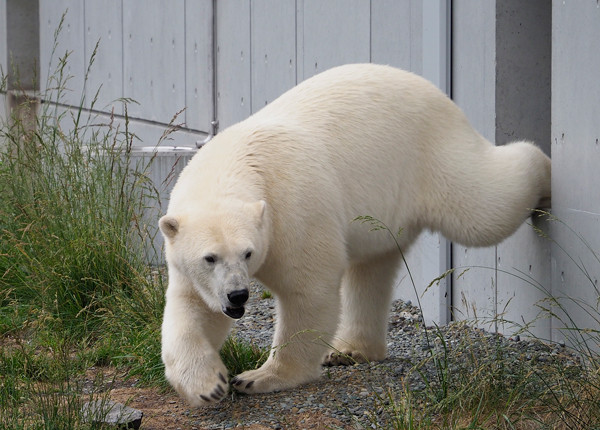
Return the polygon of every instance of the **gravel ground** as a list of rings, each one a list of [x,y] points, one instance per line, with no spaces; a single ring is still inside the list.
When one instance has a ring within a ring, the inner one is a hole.
[[[459,323],[436,329],[430,329],[428,343],[418,309],[401,301],[394,301],[389,320],[388,345],[388,358],[382,362],[343,367],[324,368],[322,380],[285,392],[247,396],[234,393],[214,407],[191,409],[186,412],[199,429],[218,429],[241,428],[253,429],[278,428],[341,428],[345,429],[386,427],[390,422],[391,399],[408,389],[413,392],[427,389],[425,381],[438,381],[435,366],[430,358],[433,353],[441,357],[447,352],[449,371],[454,372],[472,372],[473,361],[481,365],[497,362],[498,351],[502,351],[503,361],[507,366],[518,365],[542,366],[556,360],[573,366],[579,361],[560,345],[547,345],[540,342],[508,338],[492,334]],[[261,299],[261,286],[255,285],[244,317],[237,322],[233,332],[237,337],[262,347],[270,346],[273,331],[275,299]],[[419,365],[419,373],[414,369]]]

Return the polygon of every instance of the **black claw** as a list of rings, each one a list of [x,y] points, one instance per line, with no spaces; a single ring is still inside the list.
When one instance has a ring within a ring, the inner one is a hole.
[[[252,387],[254,383],[254,381],[249,381],[251,382],[248,382],[245,388],[248,389]]]
[[[235,377],[234,377],[231,382],[234,386],[239,386],[244,383],[244,381]]]
[[[218,385],[216,389],[215,390],[216,393],[220,395],[222,395],[226,392],[225,391],[221,385]]]
[[[207,402],[211,402],[210,398],[208,398],[208,397],[204,395],[200,395],[200,397],[203,401]]]
[[[225,384],[227,385],[227,383],[226,378],[222,375],[224,374],[220,373],[218,375],[220,380]]]
[[[217,401],[221,399],[221,396],[215,393],[212,393],[211,396],[213,399]]]

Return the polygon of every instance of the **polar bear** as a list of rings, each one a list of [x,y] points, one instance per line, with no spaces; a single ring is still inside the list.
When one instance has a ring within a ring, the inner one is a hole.
[[[542,200],[550,197],[550,159],[534,145],[523,141],[496,147],[475,131],[457,106],[435,86],[412,73],[381,65],[357,64],[333,68],[303,82],[245,120],[219,133],[190,160],[173,188],[167,213],[158,223],[165,239],[169,278],[162,331],[162,357],[168,382],[193,405],[205,405],[222,400],[231,385],[242,393],[258,393],[285,390],[318,378],[324,359],[331,364],[343,364],[345,355],[360,360],[382,360],[386,354],[386,324],[395,276],[400,265],[400,254],[391,235],[352,220],[364,214],[378,219],[394,232],[403,229],[398,241],[404,252],[423,229],[440,232],[449,239],[468,246],[490,246],[510,236]],[[275,335],[270,355],[262,367],[236,376],[230,381],[218,353],[234,320],[243,316],[251,276],[263,282],[277,299]]]

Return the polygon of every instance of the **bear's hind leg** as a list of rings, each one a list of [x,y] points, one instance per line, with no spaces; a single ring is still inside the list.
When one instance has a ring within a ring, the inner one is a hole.
[[[324,364],[329,366],[340,365],[348,365],[356,362],[379,361],[384,359],[386,355],[386,337],[388,316],[392,297],[393,285],[401,259],[400,255],[396,252],[391,253],[365,262],[355,263],[349,267],[343,277],[341,285],[341,295],[342,311],[341,318],[333,344],[333,349],[326,358]]]

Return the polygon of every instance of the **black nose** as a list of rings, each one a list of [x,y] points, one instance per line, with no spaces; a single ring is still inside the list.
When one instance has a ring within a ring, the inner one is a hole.
[[[244,290],[236,290],[232,292],[227,294],[228,300],[235,306],[241,306],[245,304],[249,297],[249,293],[247,289],[242,289]]]

